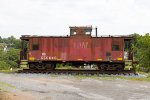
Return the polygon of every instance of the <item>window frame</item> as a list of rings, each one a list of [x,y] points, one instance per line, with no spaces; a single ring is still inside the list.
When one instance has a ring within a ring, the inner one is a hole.
[[[39,44],[32,44],[32,50],[37,51],[35,50],[39,50]]]
[[[36,51],[40,49],[39,43],[39,39],[37,38],[33,38],[32,41],[32,46],[31,44],[32,48],[31,50]]]
[[[120,51],[120,45],[116,44],[113,44],[112,47],[112,51]]]

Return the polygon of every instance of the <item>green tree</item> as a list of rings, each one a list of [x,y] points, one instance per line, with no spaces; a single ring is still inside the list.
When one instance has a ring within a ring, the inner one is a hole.
[[[134,48],[134,49],[136,52],[136,58],[138,59],[139,63],[139,65],[143,68],[144,68],[145,71],[150,72],[150,34],[148,33],[143,36],[137,36],[136,38],[136,42]]]
[[[15,39],[15,42],[14,40],[13,45],[14,43],[13,48],[18,49],[22,48],[21,47],[21,40],[19,39]]]
[[[0,37],[0,43],[3,43],[3,40],[1,36]]]
[[[137,54],[137,50],[140,46],[139,47],[139,43],[137,43],[139,38],[141,37],[139,34],[135,33],[131,35],[131,37],[132,35],[134,39],[133,40],[132,49],[133,47],[134,52],[134,56],[135,60],[138,60]]]
[[[5,61],[6,59],[6,52],[3,52],[3,50],[0,50],[0,61]]]
[[[9,36],[11,37],[5,38],[2,39],[2,43],[6,43],[8,47],[8,48],[12,48],[19,49],[21,48],[21,40],[19,39],[17,39],[13,36]]]
[[[8,64],[12,66],[10,67],[18,67],[17,61],[18,63],[19,59],[19,55],[20,51],[19,49],[13,49],[13,48],[9,50],[8,51],[6,54],[6,58],[5,59]]]
[[[6,52],[3,52],[3,50],[0,50],[0,70],[3,70],[11,68],[9,67],[11,66],[7,63],[6,58]]]
[[[18,63],[19,59],[19,56],[21,44],[21,40],[19,39],[17,39],[13,36],[11,36],[7,38],[1,38],[0,36],[0,42],[2,42],[1,45],[2,45],[0,49],[0,70],[5,69],[9,69],[11,67],[15,68],[18,67],[17,61]],[[5,50],[4,52],[2,47],[6,46],[6,44],[8,48],[7,53]]]
[[[10,65],[4,61],[0,61],[0,70],[3,70],[10,69]]]

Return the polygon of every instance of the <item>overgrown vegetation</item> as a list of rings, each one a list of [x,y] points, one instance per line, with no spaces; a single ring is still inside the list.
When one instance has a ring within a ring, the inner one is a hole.
[[[7,38],[1,38],[0,36],[0,70],[6,70],[12,68],[17,68],[18,66],[17,62],[19,61],[20,44],[21,44],[19,39],[17,39],[12,36]]]
[[[5,82],[0,82],[0,91],[8,92],[9,90],[9,88],[16,89],[16,87],[12,85]],[[1,99],[0,98],[0,100],[1,100]]]
[[[148,33],[143,36],[141,36],[137,34],[133,35],[135,36],[135,44],[133,46],[135,54],[135,58],[138,62],[139,60],[139,65],[137,67],[138,70],[141,70],[146,72],[150,72],[150,34]]]
[[[71,77],[75,78],[74,77],[80,80],[89,78],[89,79],[104,80],[109,80],[109,81],[113,80],[111,81],[116,80],[125,80],[140,81],[146,81],[150,82],[150,73],[139,73],[143,76],[129,76],[115,75],[106,75],[108,74],[104,75],[99,75],[101,76],[95,75],[70,75],[66,76],[65,74],[63,75],[62,73],[61,77],[66,78]],[[60,75],[52,74],[51,75],[52,78],[58,78],[56,77],[60,78]]]

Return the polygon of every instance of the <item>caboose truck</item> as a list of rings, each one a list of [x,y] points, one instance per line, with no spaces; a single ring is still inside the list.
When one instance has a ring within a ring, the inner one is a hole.
[[[27,62],[26,64],[28,65],[29,69],[44,70],[51,70],[55,69],[56,65],[56,64],[61,63],[65,63],[63,64],[69,63],[76,67],[81,66],[85,64],[92,65],[96,65],[98,69],[102,71],[109,70],[115,70],[120,71],[124,70],[125,66],[125,62],[126,60],[130,61],[129,60],[133,61],[133,56],[131,46],[133,38],[129,36],[102,36],[98,37],[97,34],[97,27],[96,30],[96,35],[94,36],[91,35],[92,31],[92,26],[82,26],[78,27],[74,26],[75,27],[70,27],[70,36],[36,36],[24,35],[21,37],[22,43],[22,49],[20,55],[20,60],[22,65],[22,62]]]

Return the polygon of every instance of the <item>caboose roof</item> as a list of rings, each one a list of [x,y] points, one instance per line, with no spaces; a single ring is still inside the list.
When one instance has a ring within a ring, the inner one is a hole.
[[[68,38],[71,36],[66,35],[68,36],[45,36],[31,35],[22,35],[20,38],[20,39],[27,40],[30,38]],[[95,37],[91,36],[93,38],[120,38],[131,39],[134,37],[130,35],[102,35],[104,36],[99,36]]]

